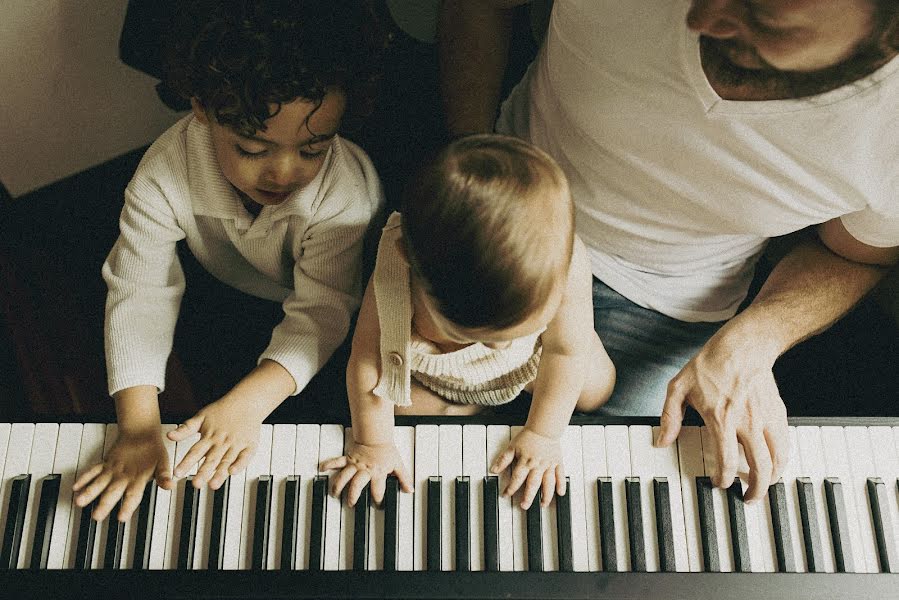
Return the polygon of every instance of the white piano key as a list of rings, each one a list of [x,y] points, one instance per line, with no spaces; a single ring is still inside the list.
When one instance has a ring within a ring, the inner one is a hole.
[[[856,503],[856,495],[853,490],[854,485],[849,460],[849,450],[843,427],[833,426],[823,426],[821,432],[827,475],[838,477],[841,483],[850,539],[841,542],[850,543],[854,572],[876,572],[876,560],[870,566],[862,545],[860,521]]]
[[[196,536],[194,549],[193,562],[193,568],[197,570],[203,570],[207,568],[209,559],[209,545],[211,533],[214,498],[214,494],[207,484],[198,491],[200,495],[197,510]]]
[[[664,448],[653,448],[655,468],[660,476],[667,477],[669,492],[669,496],[672,524],[672,533],[674,549],[675,567],[677,572],[686,572],[690,571],[681,486],[678,452],[680,442],[677,441]],[[656,426],[652,428],[652,441],[658,438],[660,427]]]
[[[487,473],[487,427],[483,425],[464,425],[462,429],[463,445],[463,457],[462,474],[469,477],[470,485],[469,510],[470,528],[470,544],[469,549],[471,571],[484,571],[484,543],[483,530],[484,524],[483,501],[482,503],[484,478]]]
[[[569,479],[569,485],[565,491],[569,498],[571,510],[571,523],[572,567],[575,572],[586,572],[589,568],[588,541],[586,519],[586,509],[584,495],[584,489],[582,445],[582,427],[569,425],[566,429],[561,440],[565,472]]]
[[[625,479],[630,475],[631,467],[628,427],[624,425],[612,425],[605,428],[606,446],[606,454],[608,469],[608,474],[612,480],[613,498],[615,513],[615,537],[617,564],[619,572],[631,571],[630,547],[628,535],[628,518],[625,485]]]
[[[659,471],[654,462],[654,455],[652,426],[647,425],[633,425],[628,427],[629,446],[631,465],[631,475],[640,478],[641,511],[646,565],[647,571],[654,572],[659,571],[659,542],[657,533],[653,484],[654,477],[659,475]]]
[[[308,569],[309,561],[308,551],[311,532],[312,492],[314,478],[318,473],[320,438],[320,426],[316,424],[298,424],[296,428],[296,442],[293,471],[300,477],[299,496],[300,505],[297,528],[298,535],[294,568],[298,570]]]
[[[885,535],[889,541],[889,534],[892,533],[894,560],[899,559],[899,494],[897,488],[896,480],[899,475],[899,460],[894,443],[894,438],[891,428],[886,426],[873,426],[868,428],[872,448],[876,475],[884,481],[886,493],[888,499],[889,525],[893,532],[886,530]],[[893,565],[892,572],[899,572],[899,566]]]
[[[0,490],[0,528],[4,527],[7,521],[9,501],[11,490],[11,479],[20,475],[29,473],[29,463],[31,455],[32,442],[34,437],[35,425],[30,423],[14,423],[9,434],[8,451],[5,458],[2,483]]]
[[[727,490],[720,488],[712,488],[712,495],[715,518],[720,567],[722,572],[733,572],[733,556],[729,515],[726,498]],[[700,432],[702,439],[704,468],[706,476],[715,477],[718,473],[718,461],[715,443],[707,427],[701,427]]]
[[[326,515],[323,566],[324,570],[338,570],[340,563],[340,552],[342,505],[340,498],[335,498],[329,494],[326,499]],[[344,428],[339,425],[328,424],[321,426],[319,456],[321,461],[343,455],[344,439]],[[333,478],[337,471],[332,470],[325,472],[320,470],[320,474]],[[331,481],[329,479],[329,490]]]
[[[297,426],[293,424],[274,424],[273,429],[273,435],[270,470],[273,488],[269,532],[267,559],[268,570],[281,569],[281,555],[284,527],[285,483],[287,477],[293,474],[296,450],[297,434]]]
[[[820,429],[812,426],[799,426],[797,430],[797,437],[802,468],[802,475],[811,479],[815,495],[815,500],[818,518],[818,526],[822,549],[822,565],[825,572],[832,573],[836,570],[833,552],[833,547],[828,519],[826,496],[823,480],[827,475]]]
[[[597,425],[586,425],[581,428],[581,435],[583,470],[583,487],[587,558],[588,563],[587,570],[592,572],[603,571],[601,547],[598,493],[597,479],[608,475],[606,452],[605,427]]]
[[[784,484],[787,501],[787,510],[790,527],[790,534],[796,571],[800,573],[807,571],[798,495],[796,484],[796,478],[802,476],[802,466],[796,427],[791,426],[788,430],[790,445],[789,459],[782,477]]]
[[[441,529],[442,540],[441,547],[441,564],[442,570],[447,571],[455,570],[455,481],[457,477],[462,475],[462,425],[441,425],[439,429],[439,474],[442,478],[441,494],[442,498]]]
[[[439,474],[439,431],[437,425],[417,425],[415,429],[415,441],[414,445],[415,459],[414,475],[415,483],[414,558],[414,570],[427,570],[427,499],[428,477]]]
[[[173,489],[170,494],[168,524],[166,542],[165,569],[177,569],[182,518],[183,503],[186,485],[192,485],[183,477],[175,479]],[[173,462],[174,467],[179,464],[193,445],[200,439],[200,434],[195,434],[176,443]],[[189,471],[188,475],[196,472],[195,467]]]
[[[353,568],[354,549],[355,515],[355,507],[351,507],[347,499],[349,484],[344,489],[340,500],[341,512],[341,519],[339,561],[338,566],[339,570],[348,570]],[[351,450],[353,443],[352,427],[347,427],[344,431],[344,442],[343,453],[346,454]]]
[[[91,423],[83,426],[82,435],[78,458],[78,462],[75,479],[81,474],[102,461],[103,446],[106,429],[104,424]],[[81,514],[84,510],[90,510],[90,505],[83,508],[76,508],[74,504],[69,516],[67,540],[64,561],[65,568],[71,569],[75,566],[76,554],[80,526]]]
[[[512,507],[511,511],[512,517],[512,536],[513,558],[513,569],[516,571],[524,571],[528,570],[527,550],[527,513],[520,505],[523,497],[524,483],[512,497]],[[524,427],[519,426],[511,426],[510,431],[511,439],[514,439]],[[516,466],[514,461],[506,471],[510,471]],[[502,484],[500,487],[500,494],[504,488]]]
[[[398,509],[398,544],[396,565],[397,571],[410,571],[414,569],[415,550],[415,524],[417,520],[415,513],[417,490],[416,486],[416,492],[412,494],[401,492],[399,496]],[[394,438],[396,446],[411,479],[415,482],[415,428],[410,426],[400,426],[394,428]]]
[[[767,490],[765,494],[759,501],[744,504],[744,511],[749,548],[751,572],[774,572],[774,564],[772,559],[776,557],[776,552],[774,547],[773,530],[769,527],[770,520],[765,511],[765,507],[769,505]],[[748,464],[743,446],[738,445],[741,463],[740,472],[748,473]],[[741,477],[741,486],[744,497],[748,488],[748,482]]]
[[[512,498],[500,496],[498,500],[499,526],[499,565],[501,571],[510,571],[515,570],[514,557],[514,543],[512,533],[513,529],[512,512]],[[488,425],[487,430],[487,462],[488,470],[500,454],[507,448],[511,438],[511,427],[504,425]],[[500,494],[509,483],[509,469],[505,469],[499,476],[499,490]]]
[[[41,480],[52,472],[53,462],[59,427],[57,423],[39,423],[35,425],[30,454],[28,468],[31,478],[28,500],[28,507],[23,527],[18,559],[18,568],[22,569],[30,566],[41,491]]]
[[[880,573],[880,567],[873,522],[866,485],[867,480],[875,471],[872,451],[867,427],[859,426],[857,427],[845,427],[844,432],[848,448],[848,457],[852,478],[852,484],[849,488],[853,494],[857,512],[861,542],[866,566],[871,573]]]
[[[696,478],[704,475],[704,465],[701,434],[699,427],[691,426],[683,426],[678,438],[678,453],[680,486],[684,523],[684,529],[689,572],[703,572],[704,568],[696,486]]]
[[[153,519],[153,527],[150,533],[151,537],[150,555],[149,564],[150,569],[163,569],[170,549],[166,547],[169,537],[172,491],[159,488],[156,493],[156,500]],[[161,429],[162,440],[168,454],[170,474],[173,470],[175,465],[176,443],[168,438],[167,434],[177,428],[177,424],[164,424]],[[156,485],[153,480],[147,485]]]
[[[64,423],[59,426],[59,432],[54,457],[53,472],[61,475],[59,494],[55,510],[47,565],[49,569],[63,569],[69,530],[69,518],[73,508],[74,495],[72,488],[77,467],[82,435],[83,425],[79,423]],[[0,440],[2,440],[2,428],[0,428]]]

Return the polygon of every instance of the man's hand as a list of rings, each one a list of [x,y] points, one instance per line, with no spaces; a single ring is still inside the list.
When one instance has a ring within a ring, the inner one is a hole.
[[[173,485],[169,454],[165,449],[159,426],[143,432],[131,434],[120,431],[119,436],[103,463],[97,464],[79,476],[73,485],[76,506],[85,507],[96,498],[100,498],[92,516],[97,521],[103,520],[113,509],[119,500],[124,499],[117,519],[122,522],[127,521],[140,504],[145,486],[150,479],[155,478],[157,484],[164,489],[171,489]]]
[[[668,446],[678,437],[687,404],[691,405],[701,416],[714,440],[719,469],[712,482],[719,487],[728,487],[738,474],[740,459],[738,443],[742,445],[749,468],[746,501],[756,501],[763,497],[770,483],[778,479],[789,459],[789,443],[786,410],[773,377],[772,368],[776,355],[772,357],[758,338],[750,339],[733,334],[728,322],[669,383],[667,397],[661,417],[661,426],[657,446]]]
[[[230,475],[246,467],[256,449],[262,420],[251,402],[223,398],[207,406],[168,434],[169,439],[179,442],[197,433],[201,436],[175,468],[175,477],[185,477],[194,465],[203,461],[193,479],[193,486],[199,490],[207,484],[213,489],[218,489]]]
[[[396,475],[402,491],[411,493],[413,488],[409,474],[394,444],[376,445],[367,445],[355,443],[347,455],[328,459],[321,463],[321,470],[339,469],[340,470],[333,478],[330,492],[332,496],[338,497],[346,486],[347,503],[354,507],[366,485],[371,482],[371,497],[376,504],[380,504],[384,497],[387,477],[392,474]]]
[[[524,485],[520,508],[529,509],[538,491],[542,489],[541,505],[545,507],[552,501],[554,491],[560,496],[566,493],[565,477],[560,440],[531,432],[526,426],[511,441],[508,447],[499,455],[490,468],[490,473],[499,474],[514,462],[509,483],[502,493],[503,496],[511,496]]]

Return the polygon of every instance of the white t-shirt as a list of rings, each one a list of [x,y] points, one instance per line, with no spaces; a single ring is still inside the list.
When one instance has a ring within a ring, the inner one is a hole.
[[[685,321],[716,321],[731,317],[745,296],[756,261],[768,239],[839,217],[848,231],[861,242],[880,247],[899,246],[899,56],[864,79],[820,95],[799,100],[731,101],[721,99],[710,86],[701,67],[698,37],[684,25],[689,2],[568,0],[555,3],[547,36],[537,60],[503,106],[496,130],[524,137],[550,153],[568,174],[577,209],[577,230],[589,248],[594,275],[637,304]]]
[[[218,166],[208,128],[189,114],[164,133],[147,151],[126,190],[119,237],[101,270],[109,290],[106,305],[105,340],[109,394],[134,385],[154,385],[162,391],[166,366],[185,283],[175,244],[183,239],[199,262],[216,278],[247,294],[282,303],[285,317],[274,329],[269,345],[261,356],[279,363],[292,375],[299,393],[346,336],[352,315],[361,300],[361,258],[363,239],[370,222],[384,202],[381,184],[370,160],[360,148],[338,136],[332,142],[323,165],[314,180],[277,206],[265,206],[254,220]]]

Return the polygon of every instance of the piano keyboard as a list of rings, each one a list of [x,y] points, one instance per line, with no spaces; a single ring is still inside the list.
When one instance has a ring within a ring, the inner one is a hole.
[[[0,424],[2,568],[7,570],[140,571],[379,571],[468,572],[675,573],[899,573],[899,423],[894,419],[867,419],[864,425],[844,425],[853,420],[790,419],[791,462],[761,503],[744,504],[745,485],[737,480],[727,489],[713,488],[708,477],[717,467],[705,427],[685,426],[676,444],[666,449],[653,448],[657,419],[575,420],[562,438],[568,491],[545,507],[519,508],[517,500],[498,496],[509,473],[491,477],[486,468],[520,427],[454,419],[400,419],[394,440],[414,478],[415,494],[401,494],[394,479],[389,480],[384,504],[376,508],[365,493],[355,508],[327,495],[329,473],[318,471],[319,461],[342,454],[352,438],[351,429],[339,425],[297,424],[262,425],[258,450],[246,470],[231,477],[219,491],[193,489],[187,476],[170,492],[149,484],[139,509],[126,524],[110,518],[98,524],[72,502],[71,485],[78,473],[100,461],[117,437],[116,425],[64,423]],[[166,441],[174,466],[197,438],[177,443]]]

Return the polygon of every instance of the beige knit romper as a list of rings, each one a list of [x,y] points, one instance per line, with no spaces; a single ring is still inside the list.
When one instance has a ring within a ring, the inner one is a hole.
[[[480,343],[475,343],[453,352],[443,353],[433,344],[417,336],[413,339],[411,333],[413,311],[409,279],[409,267],[397,249],[397,240],[401,238],[401,214],[394,211],[383,229],[373,276],[375,297],[380,328],[381,375],[374,392],[377,396],[388,399],[400,406],[411,406],[411,378],[445,399],[457,403],[490,406],[503,404],[513,400],[536,375],[542,348],[540,337],[542,330],[528,336],[513,340],[508,348],[492,349]]]

